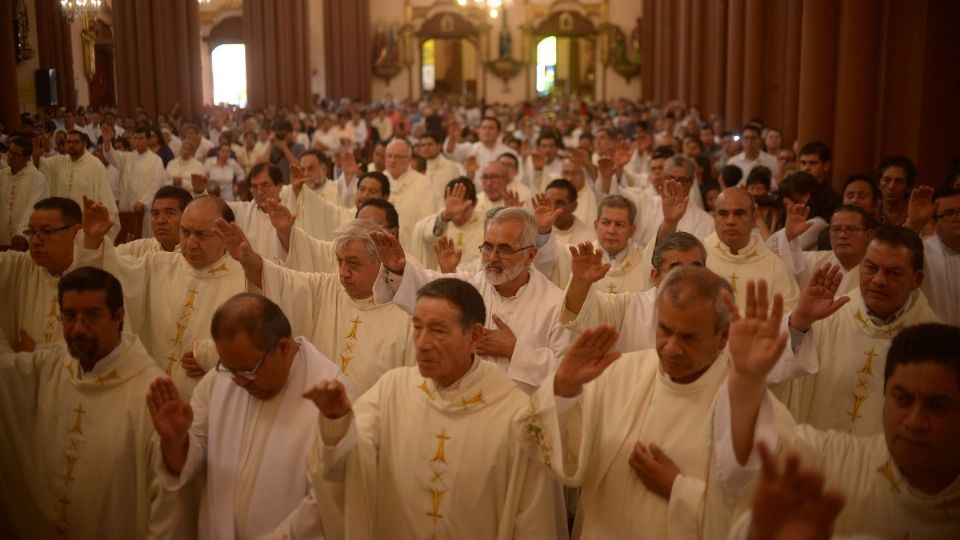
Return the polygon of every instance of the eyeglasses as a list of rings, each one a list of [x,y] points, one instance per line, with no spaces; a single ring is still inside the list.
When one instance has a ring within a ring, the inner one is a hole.
[[[955,219],[960,217],[960,208],[956,209],[952,209],[946,210],[934,216],[937,219]]]
[[[215,369],[218,372],[226,374],[232,377],[239,377],[251,381],[256,379],[260,368],[261,368],[267,356],[268,356],[275,346],[272,347],[265,352],[253,369],[247,370],[235,370],[222,365],[222,359],[218,360]]]
[[[23,235],[29,240],[36,236],[37,236],[41,239],[46,239],[52,236],[54,233],[69,229],[75,225],[62,225],[64,226],[53,228],[45,228],[37,230],[31,229],[27,229],[23,231]]]
[[[507,245],[499,245],[495,246],[487,242],[483,242],[479,247],[481,254],[488,255],[495,253],[499,256],[504,258],[513,256],[520,252],[535,247],[532,245],[526,246],[514,249]]]
[[[78,321],[82,321],[85,326],[95,325],[104,319],[107,315],[107,313],[97,310],[77,314],[72,312],[64,312],[59,315],[58,318],[63,325],[69,327],[73,326]]]
[[[674,181],[682,183],[686,183],[691,181],[692,180],[688,177],[684,176],[680,176],[666,175],[663,179],[670,181]]]
[[[830,233],[835,235],[846,234],[852,234],[860,232],[867,229],[865,227],[853,226],[830,226]]]

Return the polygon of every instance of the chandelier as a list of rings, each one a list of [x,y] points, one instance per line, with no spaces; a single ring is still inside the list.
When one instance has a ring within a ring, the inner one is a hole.
[[[487,12],[491,18],[497,18],[502,10],[512,3],[512,0],[457,0],[457,4],[462,7],[466,7],[470,5]]]
[[[69,22],[77,20],[85,21],[94,18],[98,15],[103,0],[60,0],[62,12]]]

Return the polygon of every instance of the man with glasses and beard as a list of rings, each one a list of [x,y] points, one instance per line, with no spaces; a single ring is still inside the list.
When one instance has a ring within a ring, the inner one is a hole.
[[[33,205],[40,200],[49,196],[49,189],[45,177],[32,163],[33,144],[28,137],[16,136],[10,140],[8,151],[6,155],[9,168],[0,168],[0,192],[5,203],[0,206],[0,246],[11,245],[18,251],[26,251],[29,241],[21,234],[27,227]]]
[[[472,284],[482,294],[487,313],[483,335],[476,346],[476,353],[500,365],[521,389],[532,392],[556,366],[560,355],[570,341],[569,332],[558,325],[557,318],[563,299],[563,292],[538,270],[531,267],[538,250],[538,221],[521,208],[508,208],[500,211],[487,221],[483,242],[480,246],[482,271],[445,274],[424,269],[407,261],[404,253],[395,237],[381,233],[372,233],[382,265],[381,276],[374,288],[374,297],[377,303],[392,301],[409,313],[413,312],[417,289],[442,276],[459,278]]]

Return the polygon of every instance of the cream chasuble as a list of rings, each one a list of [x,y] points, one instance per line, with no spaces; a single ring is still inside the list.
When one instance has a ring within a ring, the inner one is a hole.
[[[440,201],[433,192],[429,179],[413,169],[409,169],[397,179],[393,179],[388,172],[384,171],[390,181],[391,191],[389,200],[397,210],[400,224],[399,239],[405,250],[410,250],[413,245],[413,230],[416,223],[421,219],[436,212],[440,205]]]
[[[336,256],[335,243],[330,240],[319,240],[310,236],[304,231],[294,227],[291,233],[289,250],[286,256],[282,261],[283,266],[303,272],[328,273],[338,273],[338,266]],[[407,261],[420,262],[411,254],[407,252],[406,257]]]
[[[133,211],[135,203],[142,203],[145,208],[143,220],[143,236],[151,236],[150,219],[150,210],[155,192],[164,184],[165,172],[161,158],[156,154],[148,150],[143,153],[119,151],[112,149],[104,155],[107,160],[121,171],[121,190],[118,205],[118,210],[126,212]]]
[[[35,264],[28,253],[9,251],[0,253],[0,295],[8,306],[0,311],[0,329],[6,342],[11,346],[19,341],[19,331],[23,328],[38,345],[48,344],[64,340],[59,318],[59,307],[57,289],[60,276],[53,276],[45,269]],[[65,273],[79,266],[74,263]]]
[[[887,352],[894,336],[906,327],[928,322],[940,322],[919,290],[914,292],[904,312],[888,324],[879,324],[870,317],[859,288],[849,294],[851,300],[828,318],[815,322],[802,341],[796,353],[797,359],[804,363],[819,364],[819,371],[815,374],[792,381],[791,397],[788,405],[797,422],[809,424],[819,429],[830,429],[862,435],[871,435],[882,432],[883,380]]]
[[[927,495],[914,490],[903,477],[888,450],[884,435],[858,436],[840,432],[819,430],[809,425],[798,425],[784,410],[778,415],[759,416],[757,430],[773,430],[779,437],[781,454],[789,450],[797,451],[804,466],[815,468],[824,475],[825,488],[843,492],[844,506],[834,524],[833,538],[843,537],[923,540],[928,539],[954,539],[960,537],[960,476],[948,487],[936,495]],[[725,454],[718,453],[718,468],[729,468],[745,472],[752,478],[760,468],[751,473],[739,465],[732,451]],[[750,517],[748,513],[731,530],[729,538],[746,539]],[[719,421],[730,423],[729,411]],[[768,396],[766,404],[775,401]]]
[[[498,364],[524,391],[531,392],[559,365],[559,359],[572,337],[568,329],[562,328],[556,320],[563,301],[563,292],[538,271],[532,268],[528,269],[530,276],[528,282],[512,297],[504,299],[486,279],[483,272],[443,274],[422,268],[408,260],[403,276],[396,276],[381,266],[381,274],[374,288],[374,298],[378,305],[392,301],[403,310],[412,315],[416,300],[416,291],[429,282],[442,277],[461,279],[473,285],[483,297],[487,312],[487,318],[484,326],[489,329],[497,329],[491,316],[496,315],[508,325],[516,338],[516,345],[512,357],[480,357]]]
[[[924,241],[924,278],[921,289],[928,300],[932,309],[941,319],[945,323],[960,327],[960,252],[955,251],[946,246],[938,236],[934,235]]]
[[[519,439],[512,434],[509,419],[525,407],[528,400],[501,370],[488,362],[476,361],[470,371],[450,387],[438,390],[433,381],[424,379],[414,367],[391,370],[353,404],[352,413],[333,421],[322,416],[314,453],[308,463],[315,492],[328,491],[339,505],[319,508],[325,523],[328,513],[337,515],[345,508],[346,537],[352,539],[390,538],[395,539],[563,539],[567,531],[559,529],[554,504],[555,486],[544,471],[522,451]]]
[[[235,215],[235,222],[244,232],[254,250],[264,258],[275,261],[283,260],[285,254],[276,231],[270,220],[269,215],[260,209],[255,202],[228,202]]]
[[[788,243],[784,230],[782,229],[772,235],[766,242],[769,248],[782,259],[788,269],[796,279],[801,291],[805,288],[815,271],[826,263],[839,267],[843,277],[836,296],[848,295],[851,291],[859,287],[860,275],[859,264],[848,271],[831,250],[813,251],[802,251],[799,237]]]
[[[336,229],[354,219],[355,210],[338,206],[335,200],[328,199],[303,187],[299,196],[292,200],[292,205],[288,205],[292,212],[296,213],[297,217],[294,224],[296,229],[300,229],[312,237],[321,240],[333,240]]]
[[[178,185],[192,192],[192,182],[191,178],[193,174],[201,175],[205,175],[206,173],[203,163],[191,157],[189,160],[183,160],[178,156],[168,162],[165,171],[165,184],[174,185]],[[179,179],[180,184],[175,184],[175,179]]]
[[[642,252],[635,247],[632,242],[628,242],[624,255],[619,254],[612,262],[605,254],[603,262],[613,265],[603,278],[592,286],[597,290],[609,293],[632,292],[639,292],[649,288],[649,270],[645,275],[643,271]],[[560,289],[568,286],[571,276],[571,270],[572,256],[567,246],[557,246],[557,258],[552,280]],[[595,240],[594,247],[601,250],[599,242]]]
[[[576,245],[585,242],[592,242],[596,241],[596,233],[592,226],[584,223],[574,216],[574,221],[572,226],[566,230],[562,230],[554,226],[551,233],[558,244],[558,249],[566,249],[565,245]]]
[[[83,209],[83,196],[101,203],[106,207],[114,224],[108,236],[112,242],[120,231],[119,213],[114,195],[107,177],[106,169],[99,159],[89,153],[85,153],[75,162],[67,155],[41,158],[40,170],[46,177],[50,185],[50,195],[73,199]]]
[[[378,305],[371,298],[356,300],[350,297],[341,285],[336,273],[304,273],[284,268],[264,260],[263,273],[263,294],[278,304],[291,321],[294,334],[307,336],[319,351],[338,364],[340,368],[355,383],[358,396],[371,387],[387,371],[396,367],[416,365],[411,318],[393,303]]]
[[[115,350],[99,361],[91,372],[84,373],[77,360],[70,356],[64,344],[38,348],[34,353],[0,354],[0,429],[4,442],[0,447],[3,487],[0,491],[0,536],[26,538],[128,539],[153,537],[192,538],[190,518],[181,511],[182,498],[162,492],[152,469],[153,424],[145,402],[150,383],[162,375],[134,335],[126,334]],[[12,525],[13,530],[4,532],[3,528]]]
[[[566,485],[582,487],[573,537],[588,539],[615,539],[656,538],[661,539],[714,538],[710,531],[726,530],[733,511],[721,504],[707,503],[708,478],[710,474],[713,401],[728,371],[728,357],[724,352],[699,379],[689,384],[677,384],[662,372],[656,352],[650,350],[625,354],[594,381],[584,386],[580,397],[567,399],[555,397],[552,375],[531,398],[529,408],[515,418],[519,436],[523,438],[528,449]],[[681,474],[675,479],[669,500],[648,491],[628,462],[637,441],[657,444],[679,467]]]
[[[158,444],[155,451],[154,468],[161,484],[165,490],[177,491],[194,477],[203,477],[205,492],[200,508],[199,539],[227,538],[254,539],[269,534],[282,538],[324,538],[323,529],[305,467],[319,413],[315,405],[301,395],[321,380],[339,379],[352,388],[334,364],[301,336],[295,340],[300,348],[292,363],[286,384],[279,394],[265,401],[253,397],[225,374],[210,370],[199,382],[190,401],[194,416],[189,435],[189,449],[184,467],[178,477],[170,474],[165,465]]]
[[[578,190],[577,201],[577,207],[573,214],[581,221],[588,225],[593,225],[598,215],[597,209],[599,201],[591,186],[586,182],[584,187]]]
[[[426,175],[430,181],[431,188],[436,199],[441,201],[445,199],[445,190],[448,183],[455,178],[466,175],[463,166],[456,162],[449,159],[441,153],[436,158],[426,160],[427,166],[426,171]]]
[[[635,223],[637,227],[634,239],[638,244],[645,246],[655,241],[660,227],[663,221],[662,198],[658,195],[649,196],[641,190],[629,189],[623,193],[637,205],[638,214]],[[702,242],[709,236],[715,232],[715,222],[713,216],[693,203],[695,199],[691,192],[691,199],[686,211],[677,224],[677,231],[690,233]],[[694,186],[692,190],[697,190],[696,197],[699,197],[698,189]]]
[[[570,328],[573,335],[577,335],[584,330],[602,324],[611,325],[617,328],[619,337],[614,350],[625,352],[639,351],[656,348],[657,303],[657,288],[651,288],[643,292],[609,293],[593,285],[578,315],[573,313],[562,306],[559,318],[560,324]]]
[[[484,220],[487,212],[492,209],[506,206],[504,197],[497,201],[492,201],[480,187],[477,191],[477,202],[474,214]],[[532,214],[533,213],[532,194],[529,188],[525,185],[520,183],[515,180],[505,187],[505,191],[511,191],[515,192],[522,207]]]
[[[451,221],[446,223],[443,235],[453,241],[456,248],[462,252],[460,264],[467,264],[480,258],[479,246],[484,242],[484,228],[483,213],[474,212],[470,219],[463,226],[458,226]],[[424,218],[417,223],[413,232],[411,254],[427,268],[434,270],[439,270],[439,263],[434,250],[434,245],[438,239],[433,233],[435,222],[441,213],[437,213]]]
[[[0,169],[0,246],[10,245],[13,236],[20,235],[26,230],[33,207],[38,201],[50,196],[48,184],[45,176],[30,162],[17,173],[13,173],[10,167]]]
[[[707,268],[728,281],[733,289],[737,306],[741,311],[745,309],[746,285],[748,280],[758,281],[762,279],[767,282],[771,298],[775,293],[783,296],[785,312],[793,311],[799,298],[800,290],[795,280],[783,263],[756,234],[752,234],[749,243],[735,254],[721,241],[715,232],[702,241],[707,252],[706,263]]]
[[[141,339],[147,351],[164,373],[173,380],[184,399],[188,400],[199,379],[188,376],[181,364],[183,354],[193,351],[202,367],[208,371],[214,367],[217,355],[201,354],[197,347],[207,350],[206,344],[197,342],[211,339],[210,326],[214,312],[221,304],[236,294],[246,291],[246,280],[241,266],[227,254],[210,266],[199,269],[193,267],[177,252],[150,253],[137,259],[118,256],[111,245],[95,250],[81,250],[81,264],[100,267],[116,276],[122,284],[127,312],[133,330]]]
[[[164,252],[163,248],[159,241],[154,238],[141,238],[120,245],[115,247],[116,253],[121,256],[139,258],[144,256],[149,253]],[[179,252],[179,245],[175,250]]]

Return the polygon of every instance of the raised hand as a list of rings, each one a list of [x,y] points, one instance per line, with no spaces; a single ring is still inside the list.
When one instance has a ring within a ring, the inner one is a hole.
[[[372,231],[370,235],[373,241],[382,265],[388,270],[396,274],[402,274],[406,266],[405,255],[398,239],[391,234],[379,231]]]
[[[915,231],[919,233],[935,214],[937,205],[933,200],[934,189],[930,186],[918,186],[912,190],[908,205],[907,226]]]
[[[801,293],[797,306],[792,313],[789,320],[789,327],[804,332],[808,330],[813,323],[830,316],[850,300],[848,296],[835,297],[843,278],[841,268],[827,263],[814,271],[809,282]]]
[[[476,156],[470,156],[466,158],[464,165],[466,176],[470,178],[474,178],[474,176],[479,167]]]
[[[193,419],[193,413],[189,404],[181,398],[172,380],[162,376],[151,383],[149,392],[146,399],[148,408],[152,418],[156,431],[160,438],[169,441],[182,441],[186,439]]]
[[[612,363],[621,356],[621,352],[611,351],[619,336],[615,328],[611,326],[602,325],[582,331],[571,346],[566,350],[554,377],[554,394],[563,397],[574,397],[580,393],[583,385],[595,379]]]
[[[230,254],[230,256],[242,264],[251,262],[253,259],[258,257],[243,230],[235,223],[230,223],[219,217],[214,223],[214,232],[224,243],[226,251]]]
[[[262,208],[268,215],[271,223],[281,237],[288,239],[296,221],[297,215],[281,204],[276,199],[268,198],[262,203]]]
[[[807,231],[813,224],[807,220],[810,211],[809,207],[803,204],[794,204],[785,200],[786,210],[786,216],[784,228],[787,240],[790,241]]]
[[[622,170],[630,161],[632,157],[633,150],[629,142],[623,141],[616,146],[613,157],[615,166],[618,170]]]
[[[682,184],[673,180],[664,180],[661,189],[661,197],[663,218],[664,222],[675,224],[679,222],[686,212],[689,201],[689,191],[684,189]]]
[[[453,187],[446,190],[446,195],[444,208],[441,217],[444,221],[451,221],[454,217],[459,216],[465,212],[470,207],[475,203],[466,198],[466,186],[462,183],[456,183]]]
[[[453,240],[445,236],[438,239],[433,245],[434,251],[437,257],[441,272],[446,273],[450,273],[455,272],[462,259],[462,250],[458,249]]]
[[[748,536],[750,540],[778,538],[801,538],[807,540],[826,540],[832,537],[833,524],[844,504],[843,496],[839,492],[823,489],[824,481],[822,474],[812,469],[802,467],[796,454],[791,452],[787,455],[784,470],[780,471],[775,459],[762,443],[758,447],[763,466],[753,497],[751,521]]]
[[[534,216],[538,226],[538,232],[541,234],[546,234],[550,232],[554,224],[562,213],[562,209],[556,209],[543,193],[539,193],[534,196],[532,200],[534,207]]]
[[[511,328],[501,319],[497,315],[493,315],[492,319],[498,329],[484,329],[483,335],[476,345],[476,353],[485,356],[500,357],[511,358],[515,349],[516,343],[516,337]]]
[[[732,297],[727,291],[723,291],[723,300],[730,315],[728,346],[734,368],[738,375],[751,380],[761,379],[765,381],[767,375],[775,365],[787,343],[788,333],[780,331],[783,309],[783,300],[780,294],[774,295],[772,310],[769,303],[767,284],[762,280],[755,282],[751,280],[747,281],[745,309],[742,318]]]
[[[181,358],[181,365],[186,373],[189,377],[198,378],[203,376],[206,372],[197,361],[192,350],[183,354]]]
[[[99,247],[103,239],[115,224],[110,218],[108,209],[103,204],[83,196],[83,203],[84,209],[82,219],[82,227],[85,237],[85,244],[87,248],[95,249]]]
[[[649,443],[649,448],[638,440],[629,460],[630,466],[636,473],[647,489],[669,500],[675,478],[681,473],[677,465],[654,443]]]
[[[504,195],[504,207],[521,207],[523,203],[522,202],[517,192],[512,190],[505,190]]]
[[[202,193],[206,191],[208,187],[209,181],[208,177],[206,175],[196,174],[191,174],[191,182],[192,188],[194,193]]]
[[[328,418],[333,419],[339,418],[347,414],[351,411],[351,404],[344,385],[336,379],[322,381],[302,394],[303,397],[312,401],[317,407],[322,415]]]
[[[571,279],[577,281],[591,283],[595,283],[604,277],[610,269],[612,265],[603,262],[603,254],[601,250],[594,247],[591,242],[584,242],[577,245],[572,245],[568,246],[571,254]]]

